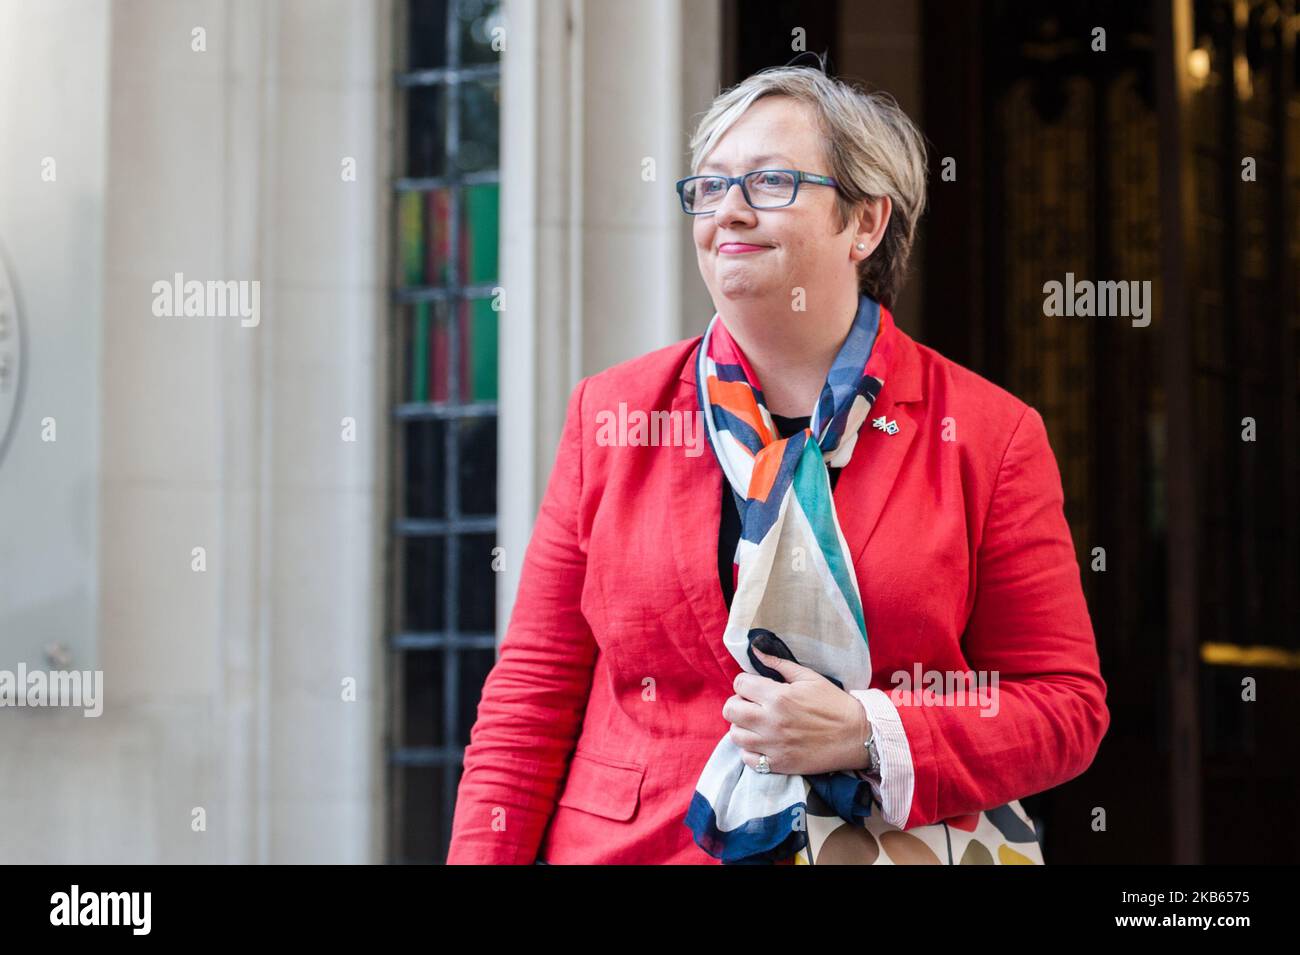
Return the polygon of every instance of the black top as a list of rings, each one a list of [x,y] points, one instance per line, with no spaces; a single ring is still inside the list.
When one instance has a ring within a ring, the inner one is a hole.
[[[719,539],[718,567],[720,583],[726,604],[729,610],[734,596],[733,563],[741,532],[740,517],[731,487],[724,474],[722,485],[722,504]],[[789,417],[771,414],[773,421],[782,437],[788,437],[809,426],[811,416]],[[833,490],[842,468],[829,468],[830,482]]]

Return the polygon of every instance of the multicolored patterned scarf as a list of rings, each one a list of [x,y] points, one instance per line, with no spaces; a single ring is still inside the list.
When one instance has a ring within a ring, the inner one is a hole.
[[[747,672],[783,679],[754,656],[750,646],[812,668],[845,690],[868,690],[872,673],[868,639],[854,566],[837,518],[827,468],[847,465],[857,443],[858,433],[883,385],[890,358],[892,315],[874,299],[860,294],[857,314],[824,384],[808,428],[786,439],[779,436],[752,368],[717,314],[709,323],[697,355],[698,398],[711,445],[736,497],[742,528],[735,557],[736,590],[723,640],[730,653]],[[759,773],[746,765],[729,735],[721,739],[705,767],[685,819],[699,847],[724,863],[816,862],[809,846],[807,814],[828,815],[828,809],[849,825],[861,826],[872,811],[871,784],[852,772],[836,772],[807,776]]]

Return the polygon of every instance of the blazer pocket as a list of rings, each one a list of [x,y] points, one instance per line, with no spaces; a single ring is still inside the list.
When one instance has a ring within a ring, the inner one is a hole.
[[[627,821],[634,815],[639,801],[639,794],[645,770],[643,766],[582,750],[572,756],[566,786],[557,805],[577,809],[616,821]]]

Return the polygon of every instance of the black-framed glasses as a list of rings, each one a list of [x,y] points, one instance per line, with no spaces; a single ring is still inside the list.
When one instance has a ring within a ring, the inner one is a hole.
[[[732,185],[739,184],[746,202],[753,208],[763,210],[786,207],[794,203],[801,183],[838,187],[836,180],[831,177],[791,169],[766,169],[749,172],[735,177],[716,175],[690,176],[677,181],[676,186],[684,212],[691,215],[712,214],[720,205]]]

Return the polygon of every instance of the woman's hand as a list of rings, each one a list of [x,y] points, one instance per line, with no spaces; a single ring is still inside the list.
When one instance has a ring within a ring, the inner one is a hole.
[[[742,751],[743,762],[756,770],[760,753],[767,756],[772,773],[810,775],[827,772],[866,769],[869,759],[864,745],[871,725],[859,700],[810,668],[754,650],[760,661],[786,678],[786,683],[742,671],[733,682],[734,695],[724,703],[722,714],[732,725],[728,736]]]

